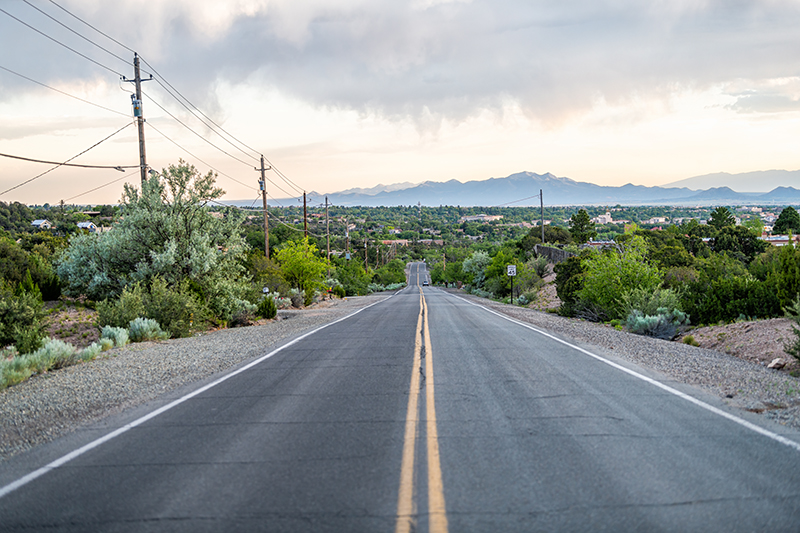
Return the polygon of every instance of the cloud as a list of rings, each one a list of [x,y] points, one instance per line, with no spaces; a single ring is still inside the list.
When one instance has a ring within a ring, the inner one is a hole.
[[[408,2],[355,0],[338,1],[244,0],[225,2],[190,0],[156,0],[147,4],[126,0],[110,3],[99,0],[62,0],[67,8],[133,47],[197,104],[214,107],[214,87],[219,81],[255,84],[289,94],[318,106],[350,109],[400,118],[461,120],[485,109],[500,111],[511,100],[532,117],[552,122],[590,109],[599,100],[615,104],[642,97],[668,99],[673,91],[707,87],[737,79],[761,80],[798,75],[800,6],[797,2],[770,0],[717,1],[711,0],[585,0],[576,2],[515,0],[471,1],[413,0]],[[59,59],[43,58],[42,50],[52,50],[52,44],[28,34],[20,51],[43,77],[84,76],[99,70],[77,57],[64,64],[65,51],[54,53]],[[762,108],[768,104],[745,94],[739,107]],[[1,21],[0,32],[12,27],[9,20]],[[16,11],[36,20],[22,5]],[[106,56],[119,69],[131,69]],[[21,35],[26,28],[13,28],[14,35]]]

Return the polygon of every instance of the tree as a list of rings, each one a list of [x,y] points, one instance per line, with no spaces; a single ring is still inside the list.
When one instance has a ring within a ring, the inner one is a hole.
[[[572,216],[569,223],[570,227],[570,233],[575,242],[579,244],[585,243],[589,240],[594,238],[597,234],[594,228],[594,224],[589,216],[588,212],[584,209],[580,209],[577,213]]]
[[[242,261],[247,247],[239,232],[244,216],[234,209],[225,210],[223,218],[214,218],[205,205],[222,196],[225,191],[215,186],[216,175],[211,172],[202,176],[194,166],[181,161],[145,181],[141,191],[129,184],[125,185],[122,202],[124,217],[108,233],[77,235],[71,239],[69,246],[57,261],[58,274],[65,286],[64,292],[73,296],[84,295],[95,301],[118,297],[126,286],[139,282],[148,283],[157,276],[170,287],[178,287],[186,280],[219,319],[229,320],[233,313],[251,305],[244,298],[250,288]]]
[[[583,260],[585,271],[582,288],[579,292],[579,296],[597,318],[605,318],[609,319],[622,318],[623,306],[622,298],[624,293],[637,289],[653,291],[661,284],[662,278],[660,270],[646,260],[647,246],[642,236],[632,236],[621,251],[609,251],[602,253],[596,253]]]
[[[492,260],[488,253],[484,251],[475,251],[462,264],[462,270],[469,275],[471,275],[472,280],[471,283],[478,288],[482,288],[486,277],[486,269],[492,261]]]
[[[790,206],[783,209],[773,227],[772,233],[777,234],[788,234],[790,231],[795,234],[800,233],[800,214],[792,207]]]
[[[735,219],[733,215],[727,207],[720,206],[713,211],[708,221],[708,225],[712,226],[719,231],[728,226],[735,226]]]
[[[309,242],[308,238],[304,238],[300,241],[286,241],[276,254],[276,258],[281,268],[281,272],[289,284],[296,288],[305,292],[307,302],[315,290],[322,288],[325,273],[328,267],[328,261],[320,256],[316,245]]]

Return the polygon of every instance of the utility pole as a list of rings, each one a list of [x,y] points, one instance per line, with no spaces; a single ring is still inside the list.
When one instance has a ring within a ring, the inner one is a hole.
[[[329,225],[328,202],[328,198],[326,195],[325,200],[325,206],[326,228],[326,242],[328,265],[328,276],[330,279],[330,229]]]
[[[259,182],[261,193],[262,191],[262,197],[264,213],[265,246],[265,256],[268,261],[269,259],[269,236],[268,219],[266,182],[265,171],[271,169],[271,167],[265,167],[264,162],[265,162],[263,154],[261,157],[260,161],[261,165],[260,168],[254,169],[261,172],[261,178]]]
[[[306,193],[304,190],[303,197],[304,221],[304,234],[306,239],[308,238],[307,219],[307,204]]]
[[[544,219],[543,202],[543,198],[542,189],[540,189],[540,194],[541,218],[541,223],[542,245],[546,244],[545,243],[544,230]]]
[[[365,270],[367,273],[369,268],[368,261],[368,247],[367,238],[365,235],[365,245],[364,243],[365,249]]]
[[[143,116],[142,104],[141,81],[151,81],[153,78],[151,73],[149,80],[142,80],[140,72],[140,62],[138,54],[134,51],[134,79],[130,80],[123,76],[123,81],[135,83],[135,93],[130,96],[133,104],[134,116],[137,120],[139,144],[141,183],[142,187],[147,179],[147,175],[148,169],[146,159],[144,128],[144,124],[145,120]]]

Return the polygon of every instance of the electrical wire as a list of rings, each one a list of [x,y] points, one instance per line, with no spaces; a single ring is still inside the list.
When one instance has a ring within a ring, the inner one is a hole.
[[[39,34],[48,39],[54,42],[78,55],[102,68],[107,70],[119,76],[123,75],[115,70],[87,56],[41,31],[4,10],[5,9],[0,8],[0,12],[1,12]]]
[[[116,114],[128,117],[130,115],[95,103],[70,94],[58,89],[45,84],[0,65],[0,69],[24,79],[33,83],[41,86],[69,97]]]
[[[119,133],[134,123],[130,122],[115,132],[76,155],[62,163],[37,160],[23,157],[0,153],[0,156],[34,162],[53,164],[56,166],[42,173],[0,193],[1,196],[26,184],[29,183],[62,166],[89,168],[116,169],[120,171],[124,168],[140,168],[140,165],[130,166],[102,166],[86,165],[70,164],[69,162],[84,154],[98,145]]]
[[[517,203],[534,198],[538,198],[541,196],[538,194],[531,196],[521,199],[506,203],[497,205],[490,207],[504,207],[512,204]]]
[[[125,64],[129,64],[128,60],[112,52],[76,31],[47,13],[41,9],[37,7],[27,0],[22,0],[23,2],[69,31],[112,56],[120,60]]]
[[[235,156],[234,156],[204,137],[182,121],[176,117],[165,108],[142,90],[142,94],[148,96],[153,103],[172,118],[201,139],[224,154],[232,158],[249,167],[251,166],[251,164],[242,160]]]
[[[237,138],[218,124],[205,114],[168,81],[144,58],[139,57],[143,63],[157,76],[156,81],[174,98],[191,112],[197,116],[183,101],[184,101],[201,114],[204,118],[229,137],[252,152],[258,155],[258,151],[249,146],[245,143]],[[54,1],[50,0],[51,3],[72,17],[120,46],[133,53],[137,53],[134,50],[82,19]],[[257,160],[253,155],[247,153],[217,132],[227,142],[247,156]],[[67,29],[78,35],[116,57],[120,58],[96,43],[68,28]],[[180,98],[171,93],[173,90]],[[63,26],[66,27],[63,23],[57,22]],[[52,19],[46,12],[45,15]],[[30,4],[27,0],[22,0],[27,3]],[[207,123],[208,128],[213,130]]]
[[[145,122],[146,125],[154,130],[167,140],[183,151],[203,164],[207,166],[219,174],[230,179],[239,184],[254,190],[259,190],[254,187],[238,180],[227,174],[217,169],[204,161],[182,146],[155,127],[149,122]]]
[[[10,154],[0,153],[0,157],[3,157],[20,160],[31,162],[47,164],[52,164],[57,166],[62,166],[97,169],[113,169],[122,171],[122,169],[136,168],[140,168],[140,165],[95,165],[73,164],[65,162],[60,162],[36,159],[17,156]],[[71,158],[69,161],[75,158]]]
[[[74,196],[63,201],[67,202],[85,195],[120,181],[135,175],[139,173],[139,171],[135,171],[105,184]]]

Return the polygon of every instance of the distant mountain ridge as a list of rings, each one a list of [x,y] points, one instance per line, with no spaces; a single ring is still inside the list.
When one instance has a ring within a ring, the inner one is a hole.
[[[740,193],[727,186],[720,186],[698,191],[685,187],[671,187],[647,186],[628,184],[616,187],[581,182],[547,173],[520,172],[503,178],[492,178],[462,183],[454,179],[444,182],[427,181],[416,185],[406,183],[389,186],[380,185],[370,189],[352,189],[326,195],[332,204],[343,206],[388,206],[421,204],[427,206],[451,205],[468,206],[539,206],[539,190],[543,190],[544,204],[549,205],[733,205],[749,204],[790,203],[800,204],[800,190],[790,186],[780,186],[766,193]],[[318,193],[311,193],[315,198],[326,196]]]
[[[703,190],[718,187],[725,186],[742,193],[765,193],[779,187],[788,187],[794,185],[800,187],[800,170],[767,170],[733,174],[722,172],[697,176],[669,183],[661,186],[668,188],[673,187],[686,187],[697,190]]]

